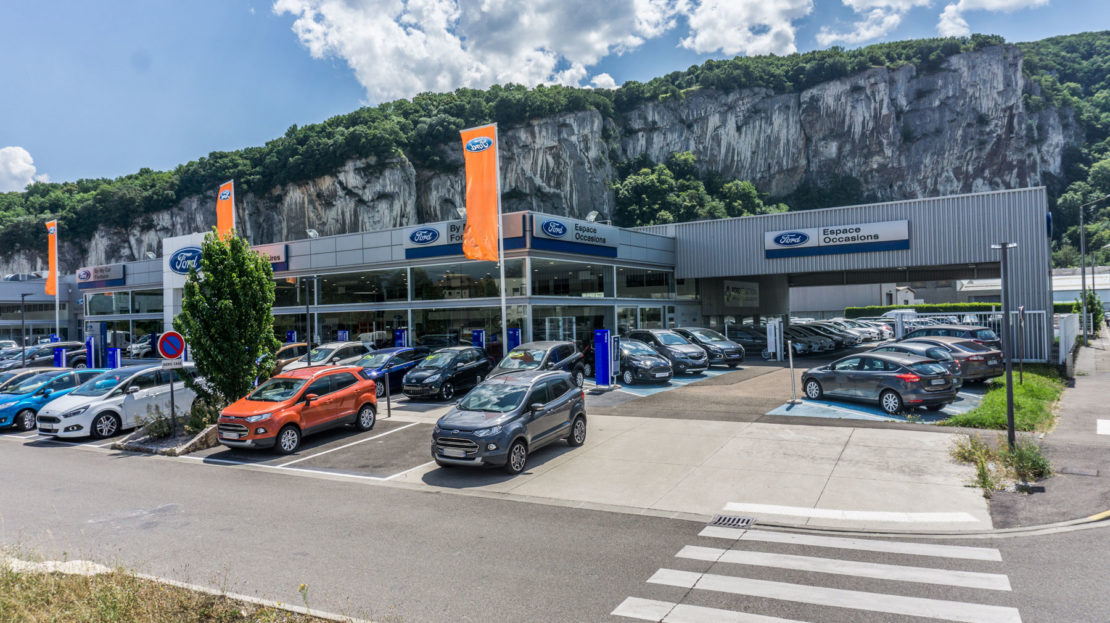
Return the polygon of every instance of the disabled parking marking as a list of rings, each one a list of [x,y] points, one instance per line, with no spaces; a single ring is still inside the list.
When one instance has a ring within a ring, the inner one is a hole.
[[[420,422],[413,422],[395,429],[376,435],[362,439],[317,453],[308,455],[288,462],[273,466],[279,468],[284,468],[289,466],[312,458],[316,458],[332,452],[353,446],[397,432],[417,425]]]
[[[655,394],[680,388],[700,381],[745,369],[743,366],[738,368],[711,368],[699,374],[677,376],[664,383],[650,383],[646,382],[632,385],[625,385],[619,382],[611,387],[613,391],[619,391],[640,397],[650,396]],[[595,382],[587,381],[586,387],[597,387]]]
[[[981,394],[960,391],[956,401],[938,412],[918,412],[911,418],[904,415],[891,415],[872,405],[830,400],[815,401],[804,399],[798,404],[786,403],[768,412],[767,415],[823,418],[828,419],[853,419],[873,421],[935,423],[966,412],[976,408],[981,403]]]

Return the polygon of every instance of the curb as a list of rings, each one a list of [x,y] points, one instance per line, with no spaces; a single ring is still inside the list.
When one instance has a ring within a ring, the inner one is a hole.
[[[143,427],[136,430],[119,441],[108,446],[114,450],[169,456],[179,456],[216,446],[216,424],[209,426],[186,442],[177,446],[165,447],[142,444],[137,441],[145,436]]]
[[[786,531],[844,535],[864,535],[873,537],[888,536],[892,537],[953,538],[969,539],[980,538],[1010,538],[1098,528],[1110,526],[1110,509],[1087,517],[1059,522],[1030,526],[979,531],[940,531],[858,530],[839,528],[827,528],[816,526],[800,526],[793,524],[763,522],[756,518],[755,525]]]

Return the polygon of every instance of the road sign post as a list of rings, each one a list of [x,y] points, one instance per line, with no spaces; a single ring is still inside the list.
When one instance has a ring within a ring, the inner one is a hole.
[[[170,331],[162,334],[158,339],[157,344],[158,353],[163,357],[162,368],[170,371],[170,402],[171,436],[176,436],[177,430],[177,424],[175,398],[175,391],[174,387],[177,375],[172,371],[183,368],[183,362],[182,357],[185,351],[185,341],[182,335],[174,331]]]

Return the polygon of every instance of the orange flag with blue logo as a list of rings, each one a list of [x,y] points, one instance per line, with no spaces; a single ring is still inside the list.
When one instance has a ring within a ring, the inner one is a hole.
[[[497,132],[496,123],[461,131],[464,152],[466,225],[464,230],[462,248],[466,258],[478,260],[498,261],[499,215],[499,184]]]
[[[46,223],[48,234],[48,265],[49,269],[47,279],[45,285],[45,295],[57,296],[57,221],[53,220]]]
[[[234,228],[234,185],[233,180],[224,183],[219,187],[217,203],[217,233],[222,238],[228,236]]]

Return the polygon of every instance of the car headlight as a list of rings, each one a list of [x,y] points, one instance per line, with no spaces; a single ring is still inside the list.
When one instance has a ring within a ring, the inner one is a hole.
[[[648,368],[652,365],[650,362],[642,360],[634,360],[632,363],[633,366],[640,368]]]
[[[496,425],[488,428],[476,430],[473,434],[479,437],[487,437],[498,434],[502,431],[502,425]]]
[[[65,413],[60,417],[65,418],[69,418],[77,416],[83,413],[88,410],[89,406],[85,406],[70,411]]]
[[[714,346],[706,346],[704,347],[709,353],[720,354],[723,352],[721,348]]]
[[[272,417],[272,413],[264,413],[246,417],[244,421],[251,423],[263,421],[270,419]]]
[[[437,373],[425,378],[423,382],[429,384],[436,383],[440,381],[443,375]]]

